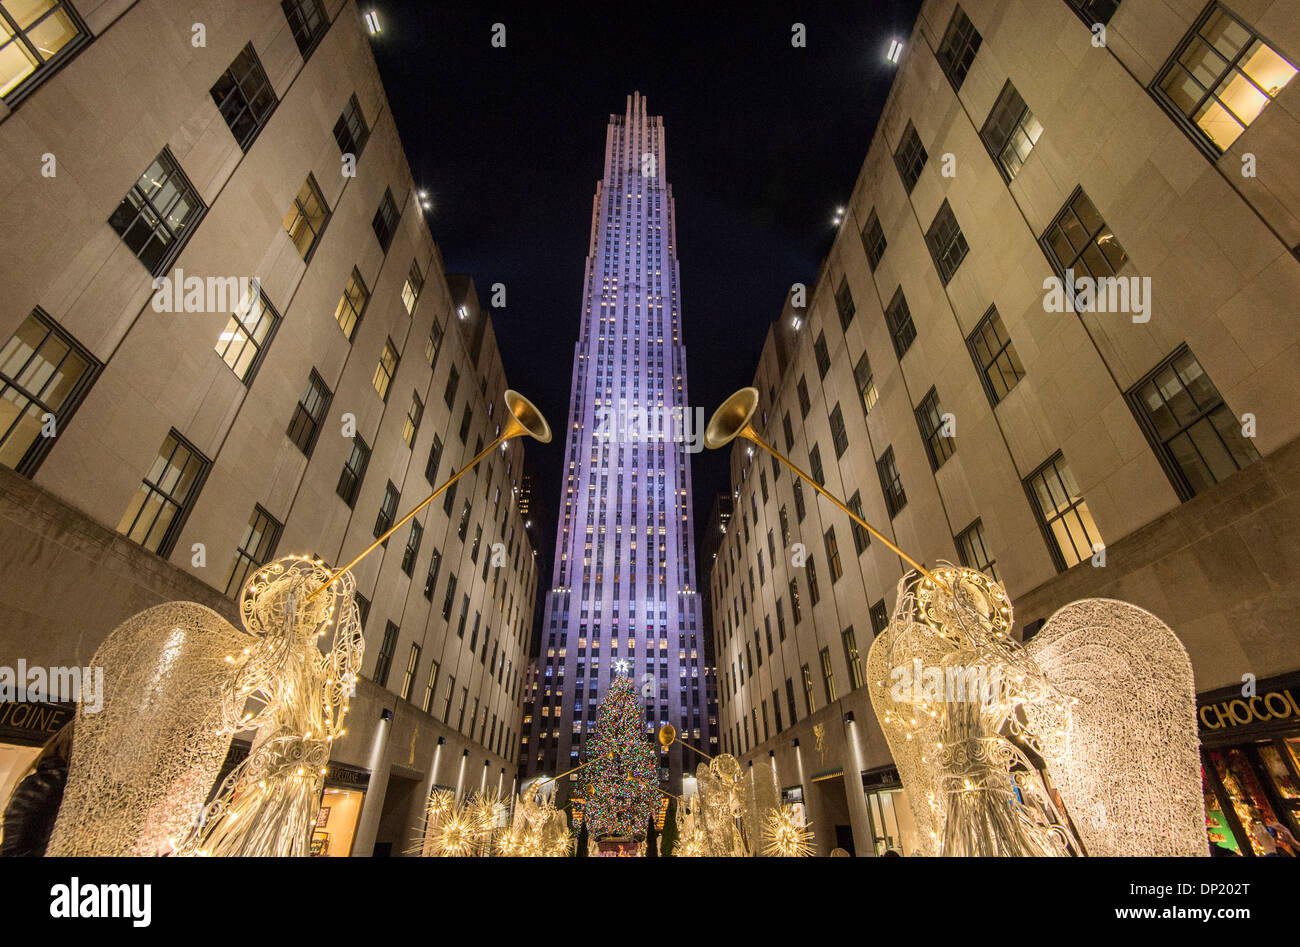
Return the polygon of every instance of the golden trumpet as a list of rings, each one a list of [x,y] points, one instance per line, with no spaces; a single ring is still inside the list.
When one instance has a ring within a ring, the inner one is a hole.
[[[714,413],[707,426],[704,436],[705,446],[710,449],[720,448],[738,437],[747,439],[766,451],[851,518],[929,580],[949,594],[951,589],[879,531],[852,510],[843,502],[823,488],[819,483],[764,441],[751,424],[758,406],[759,392],[754,386],[739,390],[724,401]]]
[[[473,458],[468,464],[439,486],[425,499],[397,522],[351,561],[333,573],[328,581],[312,592],[305,601],[310,602],[368,555],[383,544],[388,538],[479,463],[500,445],[511,439],[527,435],[544,444],[550,442],[552,436],[550,427],[545,418],[532,402],[513,390],[507,390],[504,396],[505,404],[510,416],[502,433]]]

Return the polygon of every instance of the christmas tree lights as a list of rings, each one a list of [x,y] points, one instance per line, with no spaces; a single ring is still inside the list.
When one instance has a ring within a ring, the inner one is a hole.
[[[586,770],[586,821],[592,838],[643,838],[649,820],[655,809],[658,792],[656,763],[651,745],[644,738],[641,706],[630,678],[616,676],[601,704],[597,720],[588,744],[588,758],[592,761]]]

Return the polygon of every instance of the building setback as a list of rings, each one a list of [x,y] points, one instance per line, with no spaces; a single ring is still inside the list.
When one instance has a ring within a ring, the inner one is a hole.
[[[686,373],[673,195],[667,179],[663,120],[648,113],[644,97],[629,95],[625,113],[609,116],[603,176],[594,198],[580,335],[575,351],[569,423],[564,428],[565,458],[552,586],[546,597],[536,684],[525,703],[523,757],[529,774],[558,774],[584,761],[582,742],[597,717],[598,703],[614,674],[632,676],[644,696],[648,739],[663,724],[672,724],[693,747],[710,739],[696,586],[688,445],[676,437],[683,425],[673,416],[687,410]],[[660,758],[661,785],[680,794],[684,750],[675,746]],[[561,798],[568,798],[575,781],[560,785]]]
[[[506,379],[491,322],[468,277],[448,276],[431,237],[356,5],[339,0],[251,0],[241,3],[77,0],[57,3],[38,38],[47,55],[31,74],[1,74],[0,143],[8,157],[0,221],[5,305],[0,326],[0,664],[84,665],[116,624],[149,606],[178,598],[210,605],[239,627],[235,598],[245,577],[265,561],[293,553],[347,562],[496,436],[503,423]],[[424,801],[432,785],[511,790],[516,768],[523,681],[537,582],[533,550],[515,505],[524,447],[512,440],[354,569],[366,641],[363,674],[342,741],[335,744],[318,847],[331,855],[403,854],[422,830]],[[47,732],[7,724],[0,732],[0,792]],[[4,720],[51,719],[24,711]]]
[[[1295,829],[1300,712],[1292,712],[1300,638],[1294,606],[1297,579],[1300,341],[1295,302],[1300,292],[1300,196],[1290,182],[1300,114],[1300,27],[1291,4],[1264,0],[1095,3],[928,0],[922,9],[826,262],[804,294],[796,287],[770,332],[756,374],[759,433],[921,561],[948,560],[986,571],[1006,585],[1025,635],[1067,602],[1093,596],[1127,599],[1159,616],[1179,635],[1194,665],[1204,741],[1211,842],[1250,851],[1242,830],[1252,804]],[[768,458],[738,440],[730,458],[736,510],[711,572],[723,750],[773,764],[788,802],[804,804],[822,855],[837,845],[864,854],[912,850],[910,813],[864,687],[866,653],[891,614],[903,563]],[[1050,281],[1120,276],[1129,295],[1061,312]],[[1259,699],[1231,702],[1246,674],[1259,681]]]

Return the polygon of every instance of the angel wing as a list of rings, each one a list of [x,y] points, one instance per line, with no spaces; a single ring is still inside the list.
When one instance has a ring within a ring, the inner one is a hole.
[[[228,751],[234,731],[223,719],[222,691],[231,674],[229,660],[253,641],[214,611],[194,602],[172,602],[150,608],[121,623],[103,642],[90,662],[93,668],[103,668],[103,708],[97,713],[87,713],[83,705],[77,709],[68,781],[47,854],[61,856],[158,855],[186,833],[212,787]]]
[[[1084,599],[1060,608],[1025,648],[1057,690],[1069,700],[1068,719],[1057,713],[1055,707],[1026,705],[1030,728],[1045,736],[1049,771],[1090,856],[1202,856],[1207,855],[1192,667],[1182,643],[1162,621],[1137,606],[1111,599]]]

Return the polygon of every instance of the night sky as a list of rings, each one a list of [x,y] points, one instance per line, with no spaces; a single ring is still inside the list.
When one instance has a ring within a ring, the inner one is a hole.
[[[427,218],[450,271],[471,274],[486,305],[492,283],[506,284],[507,306],[492,313],[510,384],[535,401],[557,430],[565,426],[594,190],[601,171],[608,114],[625,112],[625,96],[638,89],[666,123],[667,175],[676,200],[689,403],[710,413],[731,391],[751,383],[768,325],[777,317],[791,282],[812,283],[833,236],[833,210],[847,200],[895,73],[884,57],[892,37],[908,38],[921,0],[860,0],[840,6],[814,2],[739,13],[660,3],[530,4],[373,0],[384,30],[372,43],[416,183],[429,191],[434,205]],[[697,535],[703,529],[714,494],[729,489],[725,450],[692,457]],[[558,506],[564,442],[559,437],[550,446],[527,444],[552,521],[546,527],[549,561]],[[506,48],[490,46],[492,23],[506,24]],[[790,45],[794,21],[807,26],[807,48]]]

